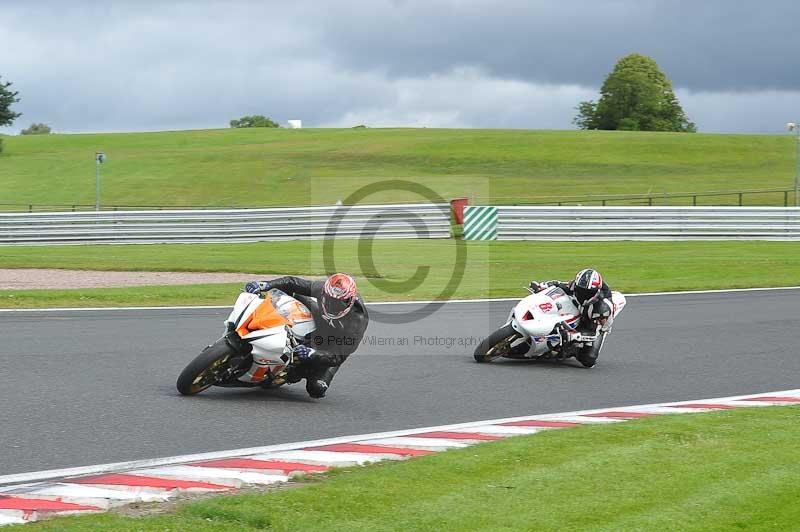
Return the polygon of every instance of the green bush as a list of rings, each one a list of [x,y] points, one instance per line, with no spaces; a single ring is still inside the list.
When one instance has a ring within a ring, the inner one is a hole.
[[[51,129],[47,124],[41,123],[33,123],[27,128],[21,130],[20,133],[22,135],[32,135],[51,134]]]
[[[634,118],[628,117],[620,120],[617,129],[627,131],[640,131],[639,121]]]
[[[262,115],[255,115],[249,116],[249,115],[238,119],[230,120],[230,128],[244,128],[261,127],[278,128],[281,126],[269,118]]]

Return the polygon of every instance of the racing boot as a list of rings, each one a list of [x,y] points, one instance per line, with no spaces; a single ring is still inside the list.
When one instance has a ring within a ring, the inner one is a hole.
[[[328,383],[324,379],[320,379],[309,377],[306,381],[306,390],[310,397],[317,399],[323,398],[326,394],[328,387]]]
[[[323,398],[326,394],[332,380],[338,369],[338,367],[327,367],[309,376],[306,380],[306,390],[310,397],[318,399]]]

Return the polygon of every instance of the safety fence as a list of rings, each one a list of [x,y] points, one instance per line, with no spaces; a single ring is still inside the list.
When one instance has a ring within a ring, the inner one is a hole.
[[[104,244],[222,242],[247,242],[281,240],[337,238],[450,238],[450,206],[446,204],[402,204],[260,209],[141,211],[111,211],[62,213],[0,213],[0,245]]]
[[[501,206],[496,208],[496,226],[485,225],[485,207],[465,207],[464,235],[466,239],[531,240],[571,241],[578,240],[800,240],[800,208],[762,207],[565,207]],[[483,221],[479,228],[474,226]]]
[[[696,206],[795,206],[795,188],[762,188],[760,189],[735,189],[720,191],[686,192],[667,192],[640,194],[622,194],[562,196],[537,196],[526,197],[525,193],[512,197],[491,196],[487,197],[470,197],[471,203],[490,203],[519,206],[553,205],[562,206]],[[0,203],[0,212],[79,212],[96,210],[96,204],[64,203],[41,204],[33,203]],[[103,204],[100,210],[109,211],[175,210],[206,210],[259,209],[264,207],[243,205],[230,206],[224,205],[211,206],[207,205],[147,205]]]
[[[764,188],[762,189],[750,189],[695,192],[664,192],[658,193],[566,196],[541,197],[528,199],[517,197],[494,197],[492,202],[518,206],[548,205],[565,206],[718,206],[795,206],[795,190],[791,188]]]

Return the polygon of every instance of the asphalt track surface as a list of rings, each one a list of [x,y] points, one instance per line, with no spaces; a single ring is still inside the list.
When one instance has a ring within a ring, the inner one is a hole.
[[[479,366],[472,359],[474,344],[504,321],[512,302],[449,303],[431,316],[402,326],[371,322],[365,345],[341,368],[325,400],[308,399],[302,384],[269,391],[257,389],[212,389],[193,397],[178,396],[174,383],[179,372],[206,344],[218,337],[226,310],[166,310],[65,311],[0,314],[0,475],[59,468],[267,445],[313,439],[543,413],[764,392],[798,387],[800,368],[796,332],[800,314],[800,290],[767,291],[633,297],[616,324],[596,367],[587,371],[574,362],[556,363],[501,361]],[[381,306],[381,311],[409,312],[417,306]]]

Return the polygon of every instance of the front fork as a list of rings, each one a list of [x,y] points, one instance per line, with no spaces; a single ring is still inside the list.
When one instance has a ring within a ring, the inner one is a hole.
[[[231,379],[236,378],[248,369],[252,363],[251,354],[253,346],[248,342],[243,340],[235,329],[235,324],[225,321],[226,331],[223,335],[217,342],[224,341],[234,353],[230,360],[228,371]]]

